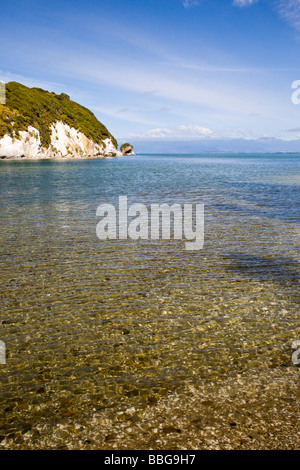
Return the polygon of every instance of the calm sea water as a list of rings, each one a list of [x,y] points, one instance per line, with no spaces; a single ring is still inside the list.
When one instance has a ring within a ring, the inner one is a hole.
[[[0,337],[7,345],[7,365],[0,366],[2,405],[14,415],[7,432],[16,432],[26,419],[50,421],[58,416],[78,416],[92,409],[113,408],[137,404],[146,406],[174,391],[179,394],[186,384],[221,382],[250,368],[263,371],[278,364],[291,363],[291,342],[299,338],[299,249],[300,155],[144,155],[105,160],[59,161],[0,161],[0,217],[1,245],[0,274],[1,318]],[[117,205],[119,195],[127,195],[129,203],[203,203],[205,207],[205,241],[202,251],[186,251],[182,240],[99,240],[96,235],[96,207],[105,202]],[[22,403],[22,416],[13,410]]]

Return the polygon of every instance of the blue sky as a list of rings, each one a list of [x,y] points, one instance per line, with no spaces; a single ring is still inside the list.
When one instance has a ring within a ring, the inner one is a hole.
[[[300,106],[292,103],[292,82],[300,79],[300,0],[88,0],[84,1],[2,0],[0,7],[0,81],[16,80],[28,86],[37,86],[51,91],[68,93],[73,100],[91,109],[121,143],[125,141],[177,139],[183,140],[275,137],[285,139],[300,138]]]

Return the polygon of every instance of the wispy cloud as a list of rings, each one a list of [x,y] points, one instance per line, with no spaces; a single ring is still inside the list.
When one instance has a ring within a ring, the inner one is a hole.
[[[199,5],[200,3],[200,1],[198,0],[184,0],[183,5],[186,8],[188,8]]]
[[[109,116],[118,119],[122,121],[127,121],[132,122],[149,125],[154,125],[153,120],[144,118],[136,109],[127,107],[127,108],[118,109],[111,106],[110,107],[100,106],[90,106],[89,110],[90,108],[94,112],[99,114]]]
[[[113,57],[104,55],[100,61],[91,50],[89,54],[76,51],[71,51],[66,47],[51,44],[51,48],[46,44],[36,44],[28,43],[26,48],[22,50],[23,57],[28,55],[28,60],[32,59],[33,53],[37,57],[47,56],[48,75],[57,76],[66,83],[75,77],[77,81],[85,83],[85,90],[89,89],[89,83],[93,83],[100,91],[102,85],[112,88],[121,94],[124,90],[133,94],[147,103],[156,103],[160,100],[160,108],[165,105],[174,107],[175,103],[192,113],[197,108],[198,115],[209,111],[218,112],[233,113],[237,116],[246,116],[252,113],[260,113],[264,115],[273,116],[277,107],[276,102],[267,90],[259,90],[254,87],[250,88],[244,79],[236,79],[232,82],[231,77],[223,81],[220,87],[220,77],[214,72],[227,70],[233,72],[246,71],[247,67],[220,67],[210,64],[186,65],[182,57],[170,58],[169,63],[183,64],[182,72],[178,73],[170,69],[165,61],[160,62],[153,67],[141,61],[129,60],[119,56]],[[119,110],[129,105],[131,98],[126,97],[114,110],[111,103],[111,109],[103,109],[106,104],[104,98],[98,111],[116,118],[134,122],[153,123],[153,114],[150,118],[143,113],[131,108],[131,112],[120,113]],[[198,70],[212,72],[212,75],[197,75]],[[66,61],[57,61],[58,54],[69,59]],[[37,86],[19,78],[19,82],[33,86]],[[185,73],[185,68],[188,73],[190,68],[195,68],[195,74]],[[83,103],[87,106],[92,107],[87,98]],[[256,72],[255,67],[249,67],[247,71]],[[56,91],[58,86],[54,86],[51,91]],[[59,87],[63,91],[68,87]],[[99,103],[93,103],[96,107]]]
[[[52,81],[48,81],[35,78],[25,75],[12,73],[4,70],[0,70],[0,79],[3,83],[7,83],[11,81],[16,81],[21,83],[26,86],[31,87],[39,87],[50,91],[54,91],[58,93],[66,89],[66,84]]]
[[[191,141],[212,140],[243,139],[249,140],[250,139],[258,139],[264,137],[274,137],[273,135],[265,134],[258,132],[254,132],[241,128],[225,129],[221,131],[212,130],[208,128],[197,125],[179,125],[181,126],[165,127],[161,127],[153,128],[143,132],[137,133],[129,133],[128,138],[139,140],[154,141]]]
[[[208,128],[197,125],[182,125],[166,128],[155,128],[139,134],[132,134],[130,137],[145,139],[194,139],[205,138],[213,136],[214,132]]]
[[[299,67],[293,67],[286,68],[278,66],[279,67],[252,67],[224,66],[220,66],[209,64],[203,64],[179,62],[170,62],[166,64],[168,64],[171,66],[179,68],[211,73],[212,72],[230,73],[253,74],[263,73],[267,72],[290,71],[298,71]]]
[[[277,0],[277,7],[281,16],[285,19],[296,28],[300,30],[300,0]]]
[[[233,3],[234,6],[243,7],[249,6],[253,5],[253,4],[258,2],[258,0],[234,0]]]
[[[280,16],[290,23],[294,27],[300,30],[300,0],[274,0],[273,5],[275,9],[279,12]],[[258,2],[260,0],[233,0],[233,6],[241,7],[245,7],[250,6]]]
[[[224,83],[220,89],[218,77],[210,77],[193,79],[189,76],[172,76],[164,70],[151,70],[143,64],[133,62],[123,67],[122,63],[116,64],[115,60],[108,61],[105,68],[92,58],[82,57],[78,54],[69,57],[68,64],[60,64],[60,72],[67,76],[75,76],[88,82],[90,81],[100,86],[100,83],[113,87],[137,93],[144,97],[146,92],[151,91],[150,99],[154,89],[156,99],[165,99],[180,103],[191,104],[195,107],[200,105],[203,109],[217,109],[232,113],[245,114],[265,111],[267,99],[264,92],[250,92],[246,84],[240,83],[239,88],[230,82]],[[57,64],[52,64],[50,60],[47,65],[55,69]],[[122,75],[120,78],[120,69],[122,69]],[[273,107],[268,104],[267,108]]]

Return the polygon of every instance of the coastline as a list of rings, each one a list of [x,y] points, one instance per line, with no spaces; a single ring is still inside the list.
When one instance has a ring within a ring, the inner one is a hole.
[[[69,156],[63,156],[57,155],[57,156],[33,157],[20,156],[8,157],[0,156],[0,161],[45,161],[49,160],[62,161],[87,160],[100,159],[98,160],[109,159],[113,159],[121,157],[130,156],[136,156],[136,153],[130,153],[124,154],[117,150],[115,155],[108,155],[104,154],[98,155],[88,155],[80,156],[76,155],[72,156],[68,155]]]
[[[0,157],[0,161],[29,161],[33,162],[34,161],[38,162],[45,161],[58,161],[91,160],[95,160],[99,159],[100,160],[117,158],[123,156],[121,153],[120,155],[110,156],[88,156],[90,155],[80,157],[76,156],[70,157],[72,156],[67,156],[63,157],[59,156],[41,157],[32,158],[26,157]]]

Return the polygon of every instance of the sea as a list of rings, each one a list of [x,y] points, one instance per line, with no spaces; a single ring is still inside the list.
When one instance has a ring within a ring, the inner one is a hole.
[[[150,155],[144,154],[109,159],[14,161],[0,161],[0,230],[1,236],[0,281],[0,339],[5,345],[5,362],[0,365],[1,388],[0,445],[7,448],[129,448],[136,448],[168,448],[172,436],[172,449],[192,445],[191,435],[182,442],[183,431],[173,418],[184,414],[193,396],[210,396],[210,403],[219,403],[226,384],[235,384],[246,376],[248,385],[258,377],[265,388],[270,382],[270,373],[275,373],[278,380],[297,374],[299,370],[292,361],[292,343],[300,339],[299,300],[300,154],[160,154]],[[119,196],[127,196],[128,205],[142,204],[150,210],[152,204],[204,205],[203,247],[187,251],[184,239],[166,239],[98,238],[96,230],[99,220],[97,209],[102,203],[118,208]],[[143,424],[142,417],[151,412],[153,421],[163,419],[162,403],[167,414],[167,400],[173,400],[177,407],[168,410],[168,426],[157,423],[140,442],[141,436],[151,420]]]

